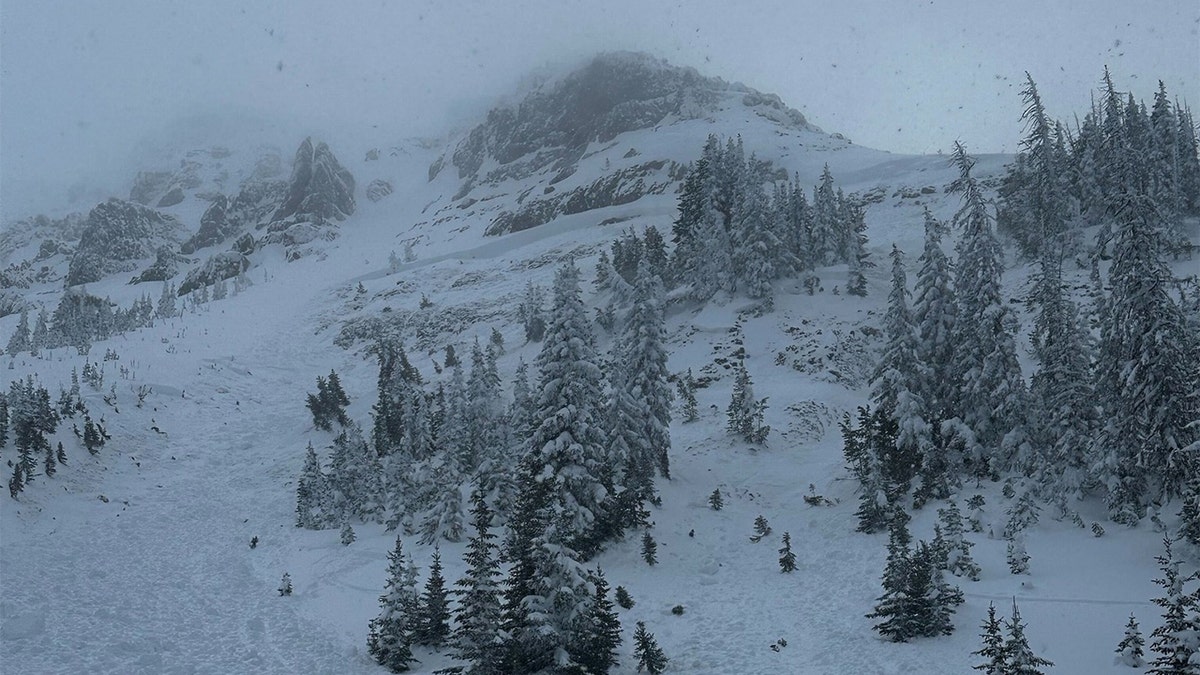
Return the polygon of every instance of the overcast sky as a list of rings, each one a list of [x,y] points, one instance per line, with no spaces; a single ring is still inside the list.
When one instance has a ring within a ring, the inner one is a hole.
[[[1193,0],[973,1],[771,2],[614,0],[343,2],[331,1],[1,0],[0,13],[0,218],[6,220],[38,210],[62,211],[71,185],[90,186],[86,200],[103,191],[126,192],[142,142],[219,118],[243,129],[242,137],[297,145],[302,133],[317,132],[334,144],[384,143],[413,135],[437,135],[474,121],[532,71],[573,63],[598,50],[642,50],[780,96],[821,128],[843,133],[856,143],[906,153],[936,152],[960,138],[975,152],[1013,151],[1021,131],[1019,90],[1025,69],[1032,73],[1054,117],[1083,113],[1107,63],[1117,85],[1149,101],[1160,77],[1172,93],[1200,108],[1200,4]]]

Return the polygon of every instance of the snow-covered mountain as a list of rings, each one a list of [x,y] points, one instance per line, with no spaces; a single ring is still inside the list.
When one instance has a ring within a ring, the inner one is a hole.
[[[573,258],[584,273],[586,302],[600,309],[611,296],[591,289],[596,259],[626,229],[671,232],[681,183],[709,137],[741,138],[746,153],[768,163],[774,178],[813,187],[826,166],[852,201],[864,207],[871,259],[865,298],[847,295],[848,266],[827,266],[813,295],[796,279],[779,280],[771,314],[738,294],[699,305],[674,296],[666,318],[671,372],[699,377],[697,422],[671,424],[671,479],[658,482],[662,505],[650,510],[659,563],[647,567],[634,536],[595,558],[613,587],[624,585],[637,603],[619,614],[625,632],[616,673],[634,673],[633,625],[645,621],[679,673],[962,673],[978,662],[978,628],[989,606],[1019,601],[1032,646],[1062,673],[1124,673],[1111,657],[1130,612],[1148,633],[1159,621],[1153,580],[1162,532],[1107,524],[1101,503],[1080,505],[1084,522],[1106,522],[1106,536],[1046,517],[1027,532],[1032,574],[1010,575],[999,534],[1008,501],[999,482],[967,485],[957,500],[983,495],[982,532],[973,536],[982,579],[965,581],[953,635],[897,645],[879,640],[867,617],[880,593],[886,537],[855,533],[856,485],[846,470],[837,422],[866,401],[890,280],[887,252],[899,245],[911,271],[922,246],[924,211],[947,220],[960,204],[947,188],[958,175],[944,157],[892,155],[823,131],[774,96],[638,54],[615,53],[540,84],[458,137],[330,148],[318,139],[303,139],[290,167],[279,150],[245,146],[180,151],[178,170],[137,174],[126,195],[65,219],[30,218],[0,232],[0,337],[16,332],[21,310],[53,312],[65,294],[85,292],[127,309],[146,296],[178,302],[184,310],[79,349],[72,345],[4,356],[12,381],[32,377],[54,395],[90,362],[103,374],[81,387],[81,399],[112,439],[91,455],[66,420],[50,441],[65,445],[66,462],[51,479],[40,475],[15,499],[0,500],[0,650],[4,662],[28,673],[367,673],[384,672],[366,653],[367,624],[376,615],[395,534],[376,523],[354,524],[358,540],[344,547],[336,531],[295,528],[296,485],[309,443],[326,459],[333,434],[315,428],[304,401],[317,379],[335,369],[350,399],[349,416],[369,428],[379,372],[372,350],[384,336],[402,339],[412,363],[429,382],[448,381],[444,349],[504,338],[498,369],[506,391],[519,362],[534,363],[541,345],[526,341],[517,308],[530,283],[549,288],[555,268]],[[765,446],[746,444],[725,430],[736,361],[745,361],[772,430]],[[1003,291],[1019,312],[1033,268],[1010,262]],[[974,172],[992,190],[1010,156],[983,156]],[[451,581],[463,572],[463,543],[440,542],[440,554]],[[453,665],[447,656],[418,647],[416,673]],[[424,574],[435,549],[405,535],[405,546]],[[936,509],[926,508],[910,524],[916,538],[932,538]],[[781,575],[778,550],[789,532],[798,570]],[[768,519],[774,533],[752,541],[757,516]],[[290,598],[275,592],[284,571],[296,587]],[[1086,288],[1087,268],[1066,271],[1072,283]],[[608,350],[613,337],[597,328],[599,349]],[[724,509],[709,508],[714,489],[724,495]]]

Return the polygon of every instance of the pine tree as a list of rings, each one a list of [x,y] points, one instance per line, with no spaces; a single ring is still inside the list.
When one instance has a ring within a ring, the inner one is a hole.
[[[309,443],[306,450],[305,462],[297,484],[297,527],[312,529],[320,529],[326,524],[330,497],[327,479],[321,470],[319,460],[311,443]]]
[[[622,640],[620,622],[608,597],[608,585],[601,570],[597,569],[590,578],[595,590],[589,614],[584,618],[584,627],[581,632],[581,643],[572,650],[575,656],[575,660],[585,673],[606,674],[617,662],[617,650]]]
[[[1164,595],[1152,599],[1154,603],[1163,609],[1163,623],[1152,632],[1151,650],[1157,654],[1148,672],[1157,675],[1193,675],[1200,671],[1197,664],[1200,645],[1197,637],[1200,633],[1200,587],[1190,593],[1185,592],[1184,585],[1200,579],[1200,571],[1185,576],[1180,573],[1181,562],[1174,558],[1171,539],[1164,536],[1164,552],[1156,558],[1163,576],[1153,581],[1164,589]]]
[[[790,533],[786,531],[783,535],[783,547],[779,550],[780,556],[779,563],[782,573],[790,573],[796,570],[796,557],[791,548]]]
[[[578,282],[578,272],[573,263],[568,263],[557,271],[554,287],[554,305],[538,362],[540,381],[536,419],[537,427],[532,434],[529,457],[544,480],[554,487],[558,532],[566,544],[585,559],[594,554],[613,533],[604,529],[612,524],[613,488],[610,467],[600,423],[603,418],[602,378],[595,342],[581,297]]]
[[[282,577],[280,587],[279,585],[278,591],[280,596],[291,596],[293,593],[293,588],[291,579],[289,574],[285,572]]]
[[[1025,625],[1021,620],[1018,607],[1014,599],[1012,617],[1006,624],[1008,635],[1004,645],[1004,651],[1006,658],[1006,670],[1002,671],[1006,675],[1045,675],[1040,668],[1053,666],[1052,662],[1036,655],[1032,652],[1024,633]]]
[[[1016,466],[1035,479],[1047,494],[1057,494],[1063,503],[1069,494],[1078,497],[1089,473],[1089,457],[1095,424],[1090,383],[1090,338],[1088,329],[1081,320],[1077,308],[1064,291],[1062,276],[1062,251],[1056,242],[1048,241],[1043,244],[1043,259],[1031,300],[1040,307],[1031,338],[1040,366],[1033,376],[1031,389],[1034,417],[1032,438],[1035,448],[1031,456],[1017,457]]]
[[[1115,651],[1117,653],[1116,662],[1125,665],[1139,669],[1145,665],[1144,656],[1144,641],[1137,620],[1132,612],[1125,628],[1125,632],[1123,638],[1118,645]]]
[[[630,609],[636,604],[624,586],[618,586],[615,593],[615,596],[617,604],[624,609]]]
[[[708,503],[711,509],[715,511],[721,511],[724,505],[724,500],[719,488],[715,488],[708,498]]]
[[[416,572],[411,563],[406,561],[401,541],[398,537],[393,551],[389,553],[388,577],[383,594],[380,598],[381,613],[369,624],[368,650],[378,663],[394,672],[406,672],[414,660],[410,647],[413,627],[417,617],[418,598],[416,588]]]
[[[981,635],[983,647],[971,654],[987,659],[984,663],[974,666],[973,669],[983,671],[985,675],[1008,675],[1010,671],[1009,656],[1002,632],[1002,623],[996,616],[994,604],[989,604],[988,614],[981,627],[983,631]]]
[[[637,407],[637,429],[648,445],[649,458],[664,478],[670,478],[669,461],[672,392],[668,380],[666,337],[664,323],[661,282],[648,265],[639,270],[634,292],[632,308],[625,322],[621,350],[626,376],[624,384]]]
[[[847,284],[847,294],[863,297],[867,296],[867,281],[865,275],[865,270],[874,266],[866,249],[868,240],[865,234],[866,227],[864,209],[858,205],[853,205],[849,211],[849,229],[848,233],[849,243],[848,257],[849,277]]]
[[[813,258],[817,266],[831,265],[838,263],[837,252],[839,223],[838,208],[832,175],[826,163],[821,175],[819,185],[815,187],[812,205],[812,227],[811,244],[813,251]]]
[[[977,581],[981,572],[979,565],[973,560],[969,550],[975,545],[964,537],[964,523],[956,501],[952,499],[945,509],[938,509],[938,517],[942,527],[946,550],[946,570],[957,576],[964,576],[973,581]]]
[[[348,546],[356,540],[356,536],[354,530],[348,522],[342,525],[340,536],[340,541],[344,546]]]
[[[872,393],[876,414],[888,418],[885,423],[896,428],[894,443],[879,443],[876,451],[888,489],[901,493],[907,492],[930,445],[930,431],[926,422],[925,405],[917,393],[917,348],[912,319],[908,309],[906,279],[902,253],[894,244],[891,256],[893,262],[892,283],[884,329],[887,340],[883,355],[872,379]]]
[[[649,531],[643,532],[641,549],[643,558],[648,565],[653,566],[657,563],[657,544]]]
[[[455,613],[456,627],[454,637],[457,657],[471,664],[468,673],[489,673],[498,661],[501,641],[497,629],[500,618],[498,575],[498,562],[495,557],[495,535],[490,532],[493,515],[482,493],[477,490],[472,493],[472,525],[475,533],[468,542],[464,558],[467,568],[465,576],[456,582],[455,595],[459,598]]]
[[[10,355],[15,355],[21,352],[29,350],[31,343],[31,338],[29,326],[28,309],[22,309],[20,313],[18,325],[6,346],[6,353]]]
[[[679,395],[683,403],[683,407],[682,411],[684,423],[693,422],[698,419],[698,406],[695,394],[695,381],[690,368],[685,376],[677,379],[677,387],[679,391]]]
[[[1025,390],[1017,359],[1014,339],[1015,317],[1005,304],[1001,294],[1002,250],[992,231],[991,219],[982,190],[970,172],[975,162],[957,142],[952,161],[961,175],[950,187],[961,195],[963,204],[953,220],[964,232],[958,246],[958,263],[955,287],[958,301],[957,316],[972,319],[956,323],[954,341],[956,345],[955,364],[957,377],[951,380],[959,383],[958,407],[961,420],[974,434],[977,446],[971,449],[972,474],[988,477],[1007,463],[1000,454],[1002,444],[1008,444],[1025,411]]]
[[[430,567],[430,572],[422,595],[413,633],[413,642],[437,648],[444,645],[450,633],[448,593],[443,575],[439,549],[435,547]]]
[[[1200,416],[1200,398],[1194,397],[1195,382],[1200,380],[1200,347],[1178,304],[1169,295],[1172,275],[1164,260],[1165,243],[1161,214],[1149,194],[1145,179],[1133,166],[1124,166],[1122,181],[1110,204],[1116,216],[1114,258],[1109,274],[1111,292],[1105,307],[1101,330],[1096,387],[1105,421],[1099,439],[1101,457],[1096,470],[1107,489],[1110,518],[1130,525],[1144,515],[1147,504],[1179,496],[1185,477],[1197,474],[1197,467],[1187,448],[1200,437],[1200,428],[1193,424]]]
[[[882,579],[883,593],[879,598],[874,610],[865,617],[882,620],[872,627],[886,638],[894,642],[906,642],[917,634],[908,613],[912,605],[909,593],[909,580],[911,565],[910,536],[907,529],[908,515],[901,509],[895,509],[889,527],[888,557]]]
[[[173,287],[164,281],[162,287],[162,291],[156,309],[156,316],[163,319],[170,318],[177,315],[176,300],[175,302],[176,295]]]
[[[637,669],[639,673],[644,669],[650,675],[658,675],[664,671],[668,663],[668,659],[657,643],[653,635],[647,631],[644,622],[637,621],[634,637],[635,647],[634,654],[638,661]]]
[[[748,443],[763,444],[768,436],[770,429],[763,421],[767,398],[759,400],[755,398],[749,373],[743,364],[739,363],[730,403],[727,409],[727,428],[730,433],[738,436]]]
[[[1006,559],[1012,574],[1028,574],[1030,557],[1026,550],[1023,535],[1018,534],[1008,540]]]
[[[331,489],[331,516],[340,520],[354,518],[371,521],[379,519],[382,514],[384,498],[378,456],[368,445],[357,425],[352,423],[334,439],[328,475],[328,483]]]

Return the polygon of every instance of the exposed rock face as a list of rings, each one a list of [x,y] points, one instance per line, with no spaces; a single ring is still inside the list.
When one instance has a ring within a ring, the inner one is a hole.
[[[285,199],[270,220],[275,222],[291,219],[296,222],[307,220],[321,223],[331,220],[342,221],[355,211],[354,191],[355,180],[348,170],[341,166],[327,145],[321,141],[314,146],[311,138],[306,138],[297,151]]]
[[[113,273],[131,271],[136,265],[135,261],[151,257],[162,245],[174,247],[184,233],[183,225],[172,217],[136,203],[115,199],[110,199],[94,208],[89,214],[75,252],[71,259],[66,282],[67,286],[93,282]]]
[[[559,171],[577,162],[590,142],[608,142],[620,133],[656,126],[669,117],[691,119],[706,116],[723,97],[733,92],[742,95],[742,104],[794,127],[812,129],[800,112],[785,107],[776,96],[761,93],[747,87],[700,75],[695,69],[676,67],[644,54],[620,52],[599,55],[591,63],[560,80],[530,93],[517,106],[492,109],[486,121],[471,131],[450,157],[462,180],[476,174],[489,157],[504,167],[525,157],[524,166],[509,172],[509,177],[519,179],[550,166]],[[431,180],[441,169],[441,159],[430,168]]]
[[[219,280],[225,280],[235,277],[249,269],[251,263],[246,256],[237,251],[231,250],[218,253],[209,258],[203,265],[190,271],[178,288],[177,295],[182,296],[196,289],[212,284]]]
[[[630,203],[648,194],[661,194],[672,184],[676,167],[669,166],[666,161],[655,161],[612,173],[587,185],[554,197],[526,201],[518,211],[503,212],[493,220],[484,234],[495,235],[519,231],[544,224],[562,215],[568,215],[605,207]]]
[[[178,272],[178,257],[171,248],[163,246],[156,253],[156,259],[154,263],[140,274],[132,279],[129,283],[134,284],[153,281],[164,281],[174,277]]]
[[[177,185],[169,190],[158,202],[156,206],[159,208],[167,208],[179,204],[185,199],[185,195],[181,187]]]
[[[203,248],[216,245],[250,227],[259,225],[267,215],[276,210],[287,190],[287,184],[281,181],[249,179],[243,184],[239,193],[232,200],[218,194],[202,216],[199,230],[180,247],[183,253],[190,254]]]
[[[373,202],[377,202],[390,195],[393,191],[392,185],[387,181],[380,179],[376,179],[369,184],[366,190],[366,196]]]
[[[150,171],[143,171],[138,173],[130,192],[129,200],[148,206],[165,193],[172,179],[172,172]]]

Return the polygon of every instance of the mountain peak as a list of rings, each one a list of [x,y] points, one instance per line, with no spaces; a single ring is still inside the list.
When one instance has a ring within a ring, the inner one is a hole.
[[[801,113],[784,105],[777,95],[763,93],[739,83],[730,83],[640,52],[602,52],[577,69],[532,89],[517,104],[497,107],[456,146],[448,159],[463,180],[471,178],[490,160],[503,167],[521,161],[520,166],[503,173],[503,177],[524,177],[550,167],[560,171],[580,159],[591,142],[605,143],[626,132],[655,127],[669,121],[704,118],[734,104],[757,109],[764,116],[788,127],[816,131]],[[443,169],[448,158],[441,159],[430,168],[431,180]]]

